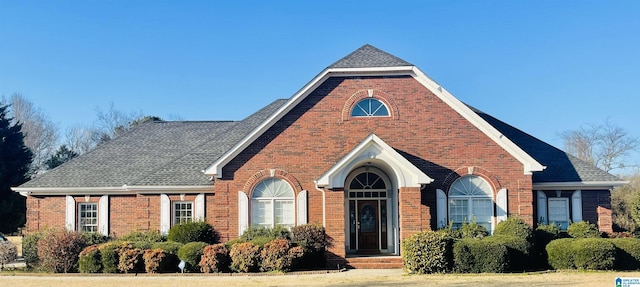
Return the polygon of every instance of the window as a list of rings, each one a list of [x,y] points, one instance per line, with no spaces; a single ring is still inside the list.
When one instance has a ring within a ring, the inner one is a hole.
[[[87,232],[94,233],[98,231],[98,207],[96,203],[80,203],[79,205],[78,226],[78,230],[82,232]]]
[[[568,227],[570,221],[569,216],[569,198],[548,198],[548,219],[549,223],[558,225],[561,230],[566,230]]]
[[[488,182],[477,176],[465,176],[456,180],[451,187],[449,193],[449,218],[452,222],[454,227],[458,228],[462,226],[463,222],[470,222],[474,221],[480,225],[484,226],[487,230],[491,232],[493,213],[493,194],[492,189]]]
[[[377,99],[371,98],[367,98],[358,102],[353,109],[350,116],[357,117],[372,117],[389,116],[389,112],[388,109],[384,103]]]
[[[174,205],[174,209],[173,224],[176,225],[191,222],[193,221],[193,203],[191,202],[182,201],[180,202],[174,202],[173,207]]]
[[[288,227],[292,227],[295,223],[294,192],[290,185],[284,180],[276,178],[269,178],[257,184],[252,193],[251,205],[252,221],[252,225],[263,227],[273,227],[276,225],[280,225]]]

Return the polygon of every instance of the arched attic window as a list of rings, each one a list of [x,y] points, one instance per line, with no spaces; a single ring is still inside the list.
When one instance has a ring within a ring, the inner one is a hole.
[[[373,98],[366,98],[359,101],[354,107],[351,112],[351,117],[380,117],[389,116],[389,110],[385,104],[381,101],[377,99]]]

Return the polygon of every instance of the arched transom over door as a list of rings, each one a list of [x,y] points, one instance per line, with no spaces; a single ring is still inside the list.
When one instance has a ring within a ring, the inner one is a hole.
[[[348,209],[347,223],[348,247],[348,252],[353,253],[380,253],[388,252],[391,232],[391,216],[392,212],[390,207],[391,185],[388,178],[384,173],[376,169],[371,168],[357,171],[347,178],[346,187],[346,193]]]

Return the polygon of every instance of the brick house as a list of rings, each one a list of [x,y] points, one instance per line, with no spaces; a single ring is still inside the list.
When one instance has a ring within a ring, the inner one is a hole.
[[[277,100],[241,121],[172,122],[161,121],[146,123],[84,155],[13,189],[27,197],[27,233],[50,226],[122,236],[133,230],[159,230],[165,234],[172,225],[191,220],[208,220],[224,241],[235,238],[249,226],[298,225],[308,223],[323,224],[333,241],[328,260],[333,264],[349,264],[356,267],[399,267],[400,241],[418,231],[442,228],[450,223],[456,226],[473,219],[490,230],[508,216],[518,215],[531,225],[554,222],[565,228],[570,222],[585,220],[596,224],[601,231],[612,232],[610,189],[625,182],[460,101],[412,64],[369,45],[365,45],[325,69],[289,99]],[[389,255],[382,259],[361,254]]]

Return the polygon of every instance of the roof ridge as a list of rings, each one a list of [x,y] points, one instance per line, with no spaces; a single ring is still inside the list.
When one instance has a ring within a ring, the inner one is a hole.
[[[332,64],[327,68],[352,68],[375,67],[409,66],[414,66],[414,65],[402,59],[369,44],[366,44]]]

